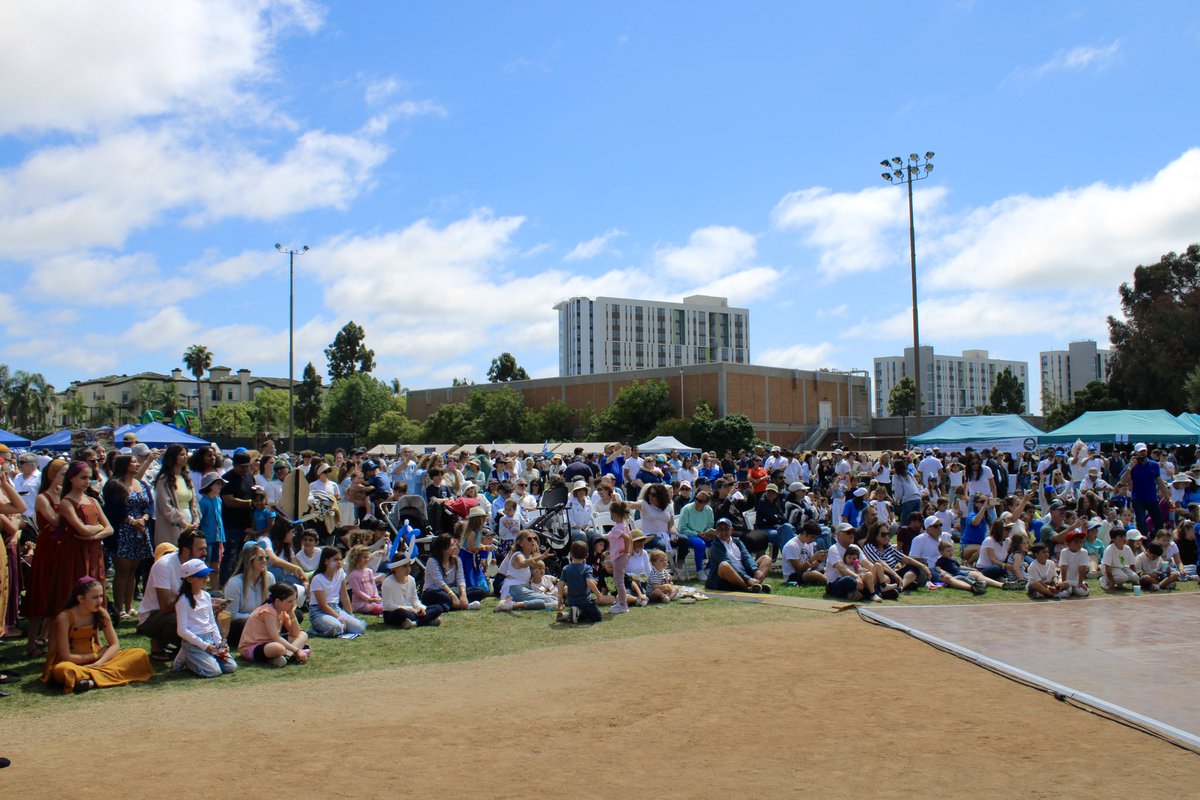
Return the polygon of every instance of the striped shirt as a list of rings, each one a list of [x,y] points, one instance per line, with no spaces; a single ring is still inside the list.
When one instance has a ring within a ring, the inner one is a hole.
[[[660,587],[664,584],[670,583],[671,575],[669,571],[661,570],[651,567],[648,576],[648,583],[650,588],[653,589]]]
[[[873,562],[882,562],[894,569],[898,568],[903,562],[903,553],[894,546],[889,545],[882,550],[872,543],[868,543],[863,546],[863,552],[867,559]]]
[[[427,560],[422,591],[440,590],[444,583],[452,589],[465,587],[465,578],[460,557],[455,556],[451,568],[444,570],[438,560],[432,557]]]

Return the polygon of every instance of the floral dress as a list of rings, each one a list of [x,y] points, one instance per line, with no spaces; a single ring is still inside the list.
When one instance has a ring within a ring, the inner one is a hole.
[[[118,532],[117,558],[142,560],[153,558],[153,551],[149,528],[139,531],[126,519],[121,522]],[[138,518],[149,515],[150,503],[150,491],[144,482],[138,481],[139,491],[129,491],[126,501],[127,518]]]

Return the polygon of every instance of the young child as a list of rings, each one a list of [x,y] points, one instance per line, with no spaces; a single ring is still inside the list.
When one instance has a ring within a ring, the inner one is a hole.
[[[611,563],[608,558],[608,540],[603,536],[598,536],[592,543],[586,562],[591,569],[598,588],[597,603],[601,605],[609,605],[614,601],[607,586],[607,576],[611,569]]]
[[[216,620],[212,597],[204,588],[213,569],[199,559],[192,559],[182,564],[180,572],[182,579],[179,596],[175,605],[177,632],[181,640],[181,646],[173,667],[178,671],[188,670],[206,679],[235,672],[238,666],[230,653],[229,646],[224,640]]]
[[[535,597],[539,595],[545,610],[553,611],[557,609],[558,603],[558,583],[556,579],[547,574],[545,562],[539,558],[530,564],[530,578],[529,589],[533,592]]]
[[[892,520],[892,504],[889,499],[886,489],[881,486],[874,490],[872,504],[876,511],[878,521],[891,524]]]
[[[1087,577],[1091,578],[1098,577],[1100,573],[1100,564],[1106,544],[1099,538],[1099,531],[1104,523],[1095,517],[1088,521],[1086,537],[1083,542],[1083,550],[1088,554],[1089,570]]]
[[[259,486],[254,486],[251,500],[252,506],[252,528],[247,537],[256,540],[269,536],[276,517],[276,511],[268,506],[265,490]]]
[[[1151,591],[1168,590],[1173,590],[1178,579],[1177,575],[1172,572],[1167,561],[1163,557],[1163,547],[1156,541],[1152,541],[1145,546],[1144,552],[1135,558],[1135,569],[1141,579],[1142,584]]]
[[[1026,536],[1020,533],[1013,533],[1009,540],[1009,552],[1004,562],[1007,574],[1007,583],[1019,583],[1024,587],[1027,583],[1025,563],[1025,556],[1029,549]]]
[[[649,601],[659,603],[668,603],[672,600],[680,598],[680,587],[671,584],[671,575],[668,569],[668,555],[663,551],[658,549],[649,552],[650,568],[648,580]],[[689,599],[694,603],[694,598],[684,598]]]
[[[940,557],[936,560],[934,571],[938,579],[949,587],[965,591],[969,591],[977,595],[985,594],[989,586],[995,588],[1003,588],[1004,583],[987,577],[977,570],[965,570],[958,561],[953,558],[953,543],[942,541],[938,547]]]
[[[329,546],[322,548],[319,562],[310,582],[309,605],[311,632],[315,635],[335,639],[347,633],[362,635],[366,632],[366,623],[344,610],[350,606],[350,599],[346,588],[345,573],[341,568],[342,557],[337,549]]]
[[[1196,523],[1189,519],[1183,519],[1177,527],[1174,542],[1182,571],[1185,577],[1181,580],[1197,580],[1197,565],[1198,551],[1196,539]]]
[[[1127,546],[1132,551],[1135,558],[1143,552],[1145,536],[1140,531],[1136,529],[1127,531]]]
[[[636,604],[641,607],[648,605],[649,599],[646,593],[646,587],[651,566],[648,552],[644,549],[648,538],[639,528],[630,532],[633,547],[626,570],[629,587],[635,597]]]
[[[937,502],[937,509],[934,514],[942,523],[942,531],[948,535],[952,536],[951,531],[957,528],[958,521],[955,515],[949,508],[949,504],[947,498],[942,497]]]
[[[512,496],[504,501],[502,513],[498,517],[497,525],[499,536],[495,558],[498,563],[502,563],[512,550],[516,539],[522,528],[522,519],[518,511],[518,503]]]
[[[407,629],[419,626],[441,626],[440,616],[443,610],[441,606],[425,606],[419,598],[415,581],[411,574],[412,558],[403,557],[387,564],[390,573],[382,582],[381,591],[382,617],[386,624]]]
[[[608,613],[617,614],[628,612],[628,596],[625,582],[626,572],[633,546],[630,529],[627,523],[627,505],[622,501],[614,501],[609,508],[614,525],[607,535],[613,568],[613,575],[616,598]]]
[[[217,472],[209,472],[202,478],[200,495],[197,501],[200,511],[199,530],[204,534],[207,545],[207,565],[218,571],[223,555],[226,537],[223,525],[222,500],[220,493],[226,482]],[[209,589],[219,590],[219,572],[211,572]]]
[[[1154,541],[1158,543],[1162,549],[1162,557],[1166,569],[1176,576],[1176,581],[1183,581],[1187,579],[1179,548],[1176,544],[1169,530],[1161,529],[1155,533]]]
[[[365,545],[355,545],[349,551],[346,558],[348,582],[348,586],[351,598],[351,609],[355,613],[382,615],[382,600],[375,581],[375,572],[369,567],[370,551]]]
[[[1128,584],[1139,584],[1141,580],[1134,569],[1135,555],[1127,543],[1127,531],[1117,527],[1110,533],[1110,543],[1106,548],[1101,562],[1102,574],[1100,578],[1101,588],[1107,591],[1115,591]]]
[[[1049,551],[1046,545],[1039,543],[1029,549],[1035,560],[1028,566],[1027,575],[1028,579],[1027,592],[1030,598],[1034,600],[1041,600],[1046,599],[1061,600],[1069,595],[1069,589],[1059,581],[1059,569],[1058,565],[1049,560]]]
[[[588,556],[587,544],[581,540],[571,543],[569,564],[563,569],[559,586],[560,610],[560,621],[591,623],[599,622],[602,617],[595,600],[598,588],[591,569],[585,562]]]
[[[857,545],[848,545],[843,559],[844,563],[856,574],[860,576],[870,574],[874,575],[876,591],[871,595],[872,602],[880,602],[884,599],[898,599],[900,595],[898,586],[893,583],[885,583],[886,575],[881,564],[867,562],[862,557],[861,551]]]
[[[302,569],[306,577],[310,578],[317,568],[322,551],[317,546],[319,541],[316,532],[310,529],[305,529],[301,535],[301,549],[293,555],[293,562]]]
[[[1058,562],[1061,574],[1061,581],[1066,589],[1066,596],[1073,595],[1084,597],[1088,596],[1090,591],[1087,579],[1091,564],[1088,554],[1082,546],[1087,533],[1077,528],[1068,532],[1066,539],[1066,547],[1059,551]]]

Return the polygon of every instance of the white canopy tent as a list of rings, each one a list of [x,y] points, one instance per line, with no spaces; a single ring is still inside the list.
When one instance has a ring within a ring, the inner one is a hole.
[[[637,446],[640,452],[652,454],[666,453],[672,451],[676,451],[682,453],[698,453],[702,451],[699,448],[691,447],[682,443],[674,437],[670,436],[659,436]]]

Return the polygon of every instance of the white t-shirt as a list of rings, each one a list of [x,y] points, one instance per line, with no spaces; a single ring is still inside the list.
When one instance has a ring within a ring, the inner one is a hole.
[[[1060,567],[1064,567],[1066,572],[1066,582],[1073,586],[1079,585],[1079,568],[1083,567],[1085,576],[1090,566],[1090,561],[1087,551],[1081,548],[1077,553],[1065,548],[1059,552],[1058,562]]]
[[[927,485],[931,479],[936,479],[943,468],[942,462],[932,454],[923,458],[918,465],[918,470],[921,474],[922,478],[922,486]]]
[[[942,530],[945,535],[956,526],[956,522],[955,515],[949,510],[936,511],[934,515],[942,522]]]
[[[953,469],[948,471],[949,479],[949,484],[952,491],[962,484],[964,479],[964,470],[960,469],[954,470]]]
[[[877,518],[879,522],[890,524],[892,520],[891,503],[886,500],[872,500],[871,504],[875,509],[877,514]]]
[[[626,482],[630,482],[634,480],[641,468],[642,460],[639,456],[630,456],[625,461],[623,465],[623,471]]]
[[[978,492],[990,497],[993,495],[991,487],[991,482],[994,477],[992,470],[985,463],[981,467],[981,474],[979,478],[975,480],[968,480],[966,484],[969,494],[972,496]]]
[[[786,462],[784,469],[784,476],[785,482],[789,485],[800,480],[801,470],[801,460],[794,458]]]
[[[1119,550],[1114,543],[1110,543],[1105,549],[1104,553],[1101,560],[1101,565],[1111,567],[1115,569],[1133,569],[1135,564],[1135,557],[1133,551],[1127,544]]]
[[[800,537],[796,536],[790,539],[782,548],[782,571],[785,581],[796,572],[789,561],[793,560],[805,562],[812,558],[815,552],[815,544],[802,542]]]
[[[835,565],[843,561],[845,556],[845,548],[835,541],[830,547],[827,556],[825,564],[825,577],[828,582],[832,582],[843,576],[843,573],[838,570]]]
[[[1035,560],[1027,567],[1027,576],[1030,582],[1038,582],[1047,585],[1052,585],[1057,582],[1058,566],[1053,560],[1047,559],[1046,564],[1041,564]]]
[[[324,591],[326,604],[332,606],[340,606],[341,588],[346,574],[341,570],[335,570],[333,579],[328,578],[322,573],[313,574],[310,583],[310,609],[319,609],[319,604],[317,600],[317,591]]]
[[[934,537],[927,531],[917,536],[913,541],[910,547],[910,556],[916,559],[924,560],[931,570],[935,568],[936,561],[940,556],[939,549],[940,537]]]
[[[162,589],[168,591],[172,596],[176,596],[180,588],[182,580],[181,571],[182,565],[179,559],[178,551],[167,555],[155,561],[150,570],[146,584],[146,589],[138,613],[138,625],[144,623],[152,611],[160,611],[156,589]]]
[[[1153,557],[1146,551],[1143,552],[1135,557],[1135,568],[1139,575],[1143,575],[1156,576],[1162,572],[1164,568],[1163,558],[1159,557]]]
[[[31,521],[35,520],[35,504],[40,486],[41,472],[36,470],[27,479],[20,473],[13,477],[12,482],[14,487],[24,502],[26,507],[23,515]]]
[[[1006,539],[1002,542],[998,542],[989,535],[980,546],[977,565],[980,569],[995,565],[1005,565],[1011,543],[1011,539]]]

